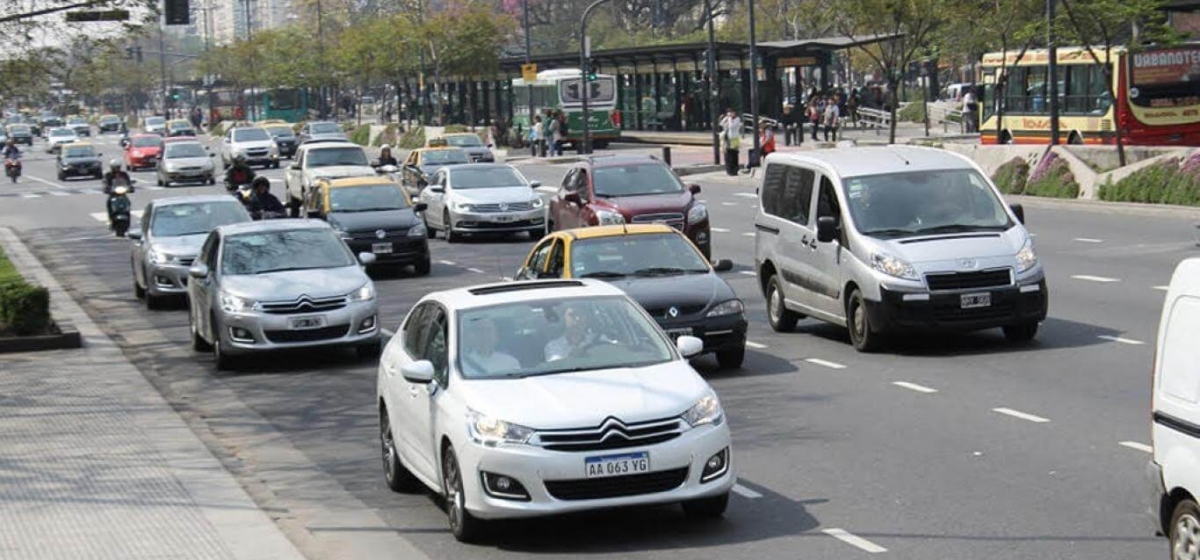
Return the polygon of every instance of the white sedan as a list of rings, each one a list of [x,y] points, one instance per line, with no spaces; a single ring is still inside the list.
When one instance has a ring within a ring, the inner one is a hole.
[[[477,540],[486,520],[547,515],[590,509],[677,502],[691,518],[722,516],[736,476],[731,463],[731,435],[715,391],[690,367],[687,358],[701,352],[701,340],[683,335],[674,345],[645,312],[616,287],[591,279],[495,284],[431,293],[413,307],[396,335],[386,345],[378,371],[377,393],[386,483],[394,491],[415,491],[423,484],[446,498],[450,529],[460,541]]]

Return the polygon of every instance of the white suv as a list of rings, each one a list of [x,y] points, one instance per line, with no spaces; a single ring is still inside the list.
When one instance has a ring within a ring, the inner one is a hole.
[[[363,148],[350,142],[328,141],[313,142],[300,145],[293,162],[285,169],[286,204],[292,216],[297,217],[306,199],[307,191],[315,185],[317,181],[360,176],[371,176],[377,173],[376,169],[370,166],[370,162]]]
[[[446,497],[449,524],[457,539],[470,542],[479,536],[484,520],[536,516],[610,507],[679,502],[690,517],[703,518],[723,515],[734,480],[729,429],[715,392],[686,361],[703,350],[701,340],[683,335],[674,345],[645,311],[615,286],[592,280],[557,280],[496,284],[431,293],[412,308],[400,330],[385,346],[378,372],[377,395],[386,483],[395,491],[414,491],[423,485]]]

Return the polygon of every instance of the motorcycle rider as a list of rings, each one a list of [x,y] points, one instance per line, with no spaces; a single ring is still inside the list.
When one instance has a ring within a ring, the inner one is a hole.
[[[236,190],[239,186],[249,184],[255,179],[256,175],[252,168],[246,163],[246,159],[244,155],[239,154],[234,157],[233,164],[226,171],[225,179],[224,180],[227,190],[232,191]]]
[[[109,170],[104,175],[103,180],[104,192],[111,194],[115,184],[122,184],[131,189],[132,182],[128,173],[122,170],[120,159],[113,158],[109,163]]]
[[[2,152],[5,163],[5,170],[6,174],[10,174],[9,167],[11,161],[13,165],[20,165],[21,152],[17,147],[13,138],[8,138]],[[17,180],[15,175],[11,175],[14,183]]]
[[[398,166],[397,159],[392,154],[390,145],[385,144],[381,146],[381,152],[378,161],[378,167],[389,166]]]
[[[114,229],[115,217],[119,214],[129,214],[131,207],[131,201],[127,198],[128,188],[125,184],[119,184],[109,192],[109,196],[106,202],[106,206],[110,225],[110,229]]]
[[[258,219],[263,219],[265,213],[274,213],[280,215],[285,214],[285,208],[278,198],[270,193],[270,179],[260,176],[254,179],[252,183],[252,193],[249,206],[249,210],[254,217]]]

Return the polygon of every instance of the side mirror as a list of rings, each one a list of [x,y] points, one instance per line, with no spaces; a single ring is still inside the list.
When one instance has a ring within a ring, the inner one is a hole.
[[[818,242],[825,243],[831,242],[837,238],[837,233],[839,226],[837,218],[828,216],[824,216],[817,219],[817,238]]]
[[[532,189],[537,189],[541,187],[542,186],[542,182],[540,181],[534,180],[529,182],[529,184]]]
[[[378,169],[381,165],[379,160],[378,159],[370,161],[369,166]]]
[[[126,237],[131,240],[136,241],[140,241],[143,236],[141,230],[130,230],[126,232]]]
[[[727,272],[733,269],[733,262],[729,259],[720,259],[713,264],[715,272]]]
[[[214,158],[218,157],[217,156],[217,154],[210,152],[209,153],[209,157]]]
[[[415,204],[414,203],[413,208],[414,212],[424,212],[428,207],[427,203],[419,202]]]
[[[439,185],[430,185],[429,187],[428,185],[428,190],[433,193],[444,193],[445,190],[443,186]]]
[[[365,266],[371,265],[376,262],[376,257],[373,253],[363,252],[358,254],[358,259],[361,264]]]
[[[405,380],[411,383],[420,384],[428,384],[433,380],[434,369],[432,363],[427,360],[420,360],[401,367],[401,373]]]
[[[210,273],[209,267],[203,263],[195,263],[189,268],[188,273],[191,278],[198,279],[203,279],[208,277]]]
[[[1010,208],[1020,223],[1025,224],[1025,215],[1023,205],[1018,203],[1010,204]]]
[[[685,358],[690,358],[699,355],[703,350],[703,340],[692,336],[680,336],[676,341],[676,346],[681,355]]]
[[[692,183],[687,185],[689,191],[693,194],[700,194],[701,190],[700,184]]]

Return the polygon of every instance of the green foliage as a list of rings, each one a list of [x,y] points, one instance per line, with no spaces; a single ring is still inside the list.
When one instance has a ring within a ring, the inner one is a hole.
[[[1069,168],[1068,163],[1051,152],[1038,167],[1026,185],[1023,194],[1034,196],[1057,198],[1078,198],[1080,188]]]
[[[17,270],[7,258],[1,249],[0,251],[0,286],[15,282],[24,282],[23,278]]]
[[[49,305],[49,293],[44,287],[29,285],[0,250],[0,333],[24,336],[45,333],[50,324]]]
[[[1017,157],[1000,166],[996,171],[992,178],[997,187],[1005,194],[1021,194],[1024,192],[1030,169],[1028,163],[1022,158]]]
[[[395,144],[396,148],[409,150],[424,147],[426,140],[425,129],[421,126],[415,126],[403,134]]]
[[[370,134],[370,125],[361,125],[353,130],[349,137],[350,141],[356,144],[364,146],[368,145]]]
[[[902,121],[914,122],[919,123],[923,123],[926,115],[926,109],[924,101],[924,92],[915,93],[911,102],[897,112],[897,118]]]
[[[1137,171],[1114,184],[1110,183],[1100,186],[1099,199],[1109,201],[1200,206],[1200,169],[1194,169],[1187,164],[1181,167],[1178,158],[1169,158]],[[1193,155],[1191,159],[1200,162],[1200,155]]]
[[[448,134],[451,133],[462,133],[469,132],[468,128],[464,125],[460,124],[449,124],[444,127],[444,132]]]

